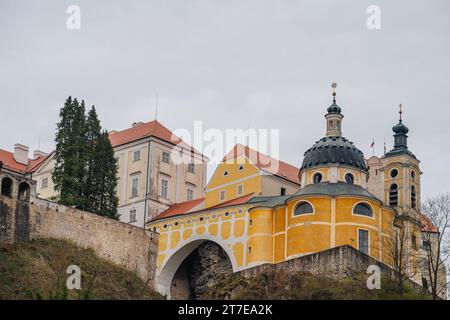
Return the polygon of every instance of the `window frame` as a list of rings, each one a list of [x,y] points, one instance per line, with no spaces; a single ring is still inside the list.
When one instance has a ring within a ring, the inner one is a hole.
[[[368,229],[361,228],[357,228],[357,249],[361,252],[370,256],[370,230]],[[360,247],[360,231],[368,232],[367,233],[367,253],[361,250]]]
[[[137,162],[141,160],[141,150],[134,150],[133,153],[133,162]],[[138,155],[138,157],[135,156]]]
[[[389,172],[389,174],[390,178],[395,179],[397,178],[399,174],[399,170],[396,168],[392,168]],[[394,175],[396,176],[393,176],[393,173],[394,171],[398,172]]]
[[[135,175],[131,175],[131,190],[130,199],[136,198],[139,197],[139,190],[140,178],[139,174],[133,174]],[[136,186],[136,188],[134,188],[134,181],[137,181]],[[132,192],[135,190],[136,190],[136,193]]]
[[[352,208],[352,215],[354,216],[370,218],[370,219],[375,220],[375,211],[373,207],[370,203],[361,201],[355,203]],[[358,205],[367,205],[369,208],[372,214],[371,216],[364,215],[355,213],[355,210]]]
[[[350,172],[346,172],[344,175],[344,179],[347,184],[355,184],[355,176],[354,174]],[[347,181],[347,177],[350,176],[352,180],[352,182],[351,183]]]
[[[323,175],[322,172],[315,172],[312,177],[312,180],[313,184],[321,183],[323,179]],[[314,177],[318,176],[316,177],[320,176],[320,180],[317,182],[316,183],[316,178]]]
[[[165,163],[170,164],[170,153],[165,151],[162,152],[161,161]]]
[[[169,190],[169,181],[163,178],[161,178],[161,183],[160,192],[159,196],[164,199],[170,199],[168,198]],[[165,196],[163,195],[163,191],[165,191]]]
[[[239,184],[238,183],[236,192],[237,196],[240,196],[244,194],[244,186],[243,184]],[[241,192],[239,192],[239,189],[241,189]]]
[[[294,204],[291,215],[293,218],[306,216],[315,215],[315,208],[313,204],[310,201],[302,199],[296,203]],[[310,205],[312,209],[312,212],[310,213],[296,214],[296,210],[302,203],[306,203]]]
[[[48,188],[48,177],[44,177],[43,179],[42,177],[41,184],[41,189],[45,189]],[[44,183],[45,180],[45,185]]]
[[[219,198],[221,202],[224,201],[225,201],[226,197],[226,190],[221,190],[219,193]],[[224,195],[222,199],[222,194]]]
[[[135,209],[131,209],[129,212],[129,223],[132,223],[137,222],[137,210]],[[134,216],[134,220],[130,219],[133,217],[131,216]]]
[[[187,188],[186,195],[187,202],[188,201],[194,200],[194,190],[191,188]],[[190,195],[191,193],[191,197]]]
[[[395,207],[399,205],[399,188],[397,183],[393,183],[389,186],[388,195],[388,202],[389,206]],[[391,193],[393,189],[394,188],[392,188],[395,184],[396,188],[395,190],[396,192],[396,204],[391,204]]]

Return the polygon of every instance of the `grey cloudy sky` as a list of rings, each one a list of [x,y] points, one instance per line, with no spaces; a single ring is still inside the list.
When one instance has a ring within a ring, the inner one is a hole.
[[[59,110],[67,96],[72,95],[96,106],[103,124],[107,129],[123,129],[135,121],[148,121],[154,118],[155,93],[159,93],[159,120],[171,129],[182,128],[192,129],[194,120],[203,120],[205,128],[247,128],[248,122],[254,128],[280,128],[281,159],[299,166],[305,150],[324,134],[324,113],[330,102],[330,83],[338,81],[338,102],[345,116],[343,127],[344,135],[354,142],[367,156],[371,155],[370,143],[375,139],[376,153],[381,155],[385,138],[389,149],[392,145],[392,127],[398,120],[397,107],[400,102],[405,105],[405,122],[410,128],[409,147],[422,162],[423,178],[423,196],[427,197],[439,192],[450,192],[449,104],[450,44],[450,1],[366,1],[224,0],[76,1],[48,1],[0,0],[0,148],[12,150],[14,143],[21,142],[35,149],[40,136],[42,149],[48,151],[53,148],[53,138]],[[369,31],[366,26],[368,5],[378,5],[381,9],[381,31]],[[81,30],[69,31],[66,27],[68,5],[79,5],[81,9]]]

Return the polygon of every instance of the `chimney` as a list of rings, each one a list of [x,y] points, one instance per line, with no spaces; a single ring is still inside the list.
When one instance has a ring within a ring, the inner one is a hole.
[[[44,157],[47,156],[47,153],[44,152],[40,150],[35,150],[33,153],[33,159],[36,159],[40,157]]]
[[[28,160],[29,147],[18,143],[17,142],[14,146],[14,158],[16,162],[26,165],[28,164]]]

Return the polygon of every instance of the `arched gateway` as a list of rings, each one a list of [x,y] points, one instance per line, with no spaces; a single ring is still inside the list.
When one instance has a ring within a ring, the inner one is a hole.
[[[194,299],[201,298],[201,294],[204,293],[203,288],[196,286],[200,277],[203,284],[212,283],[217,277],[220,274],[237,271],[236,263],[233,256],[228,246],[221,241],[212,237],[205,235],[205,236],[192,238],[187,242],[181,244],[176,248],[171,250],[171,254],[158,269],[156,280],[156,286],[159,293],[166,296],[170,299]]]

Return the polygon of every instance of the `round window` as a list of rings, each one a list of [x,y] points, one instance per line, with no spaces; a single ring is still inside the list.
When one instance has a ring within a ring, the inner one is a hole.
[[[318,173],[314,174],[313,179],[313,181],[316,185],[316,183],[320,183],[322,180],[322,175],[321,173]]]
[[[353,184],[354,182],[354,176],[352,174],[348,173],[345,176],[345,181],[349,184]]]
[[[398,171],[397,169],[393,169],[392,171],[391,169],[390,175],[393,179],[394,178],[398,176]]]

